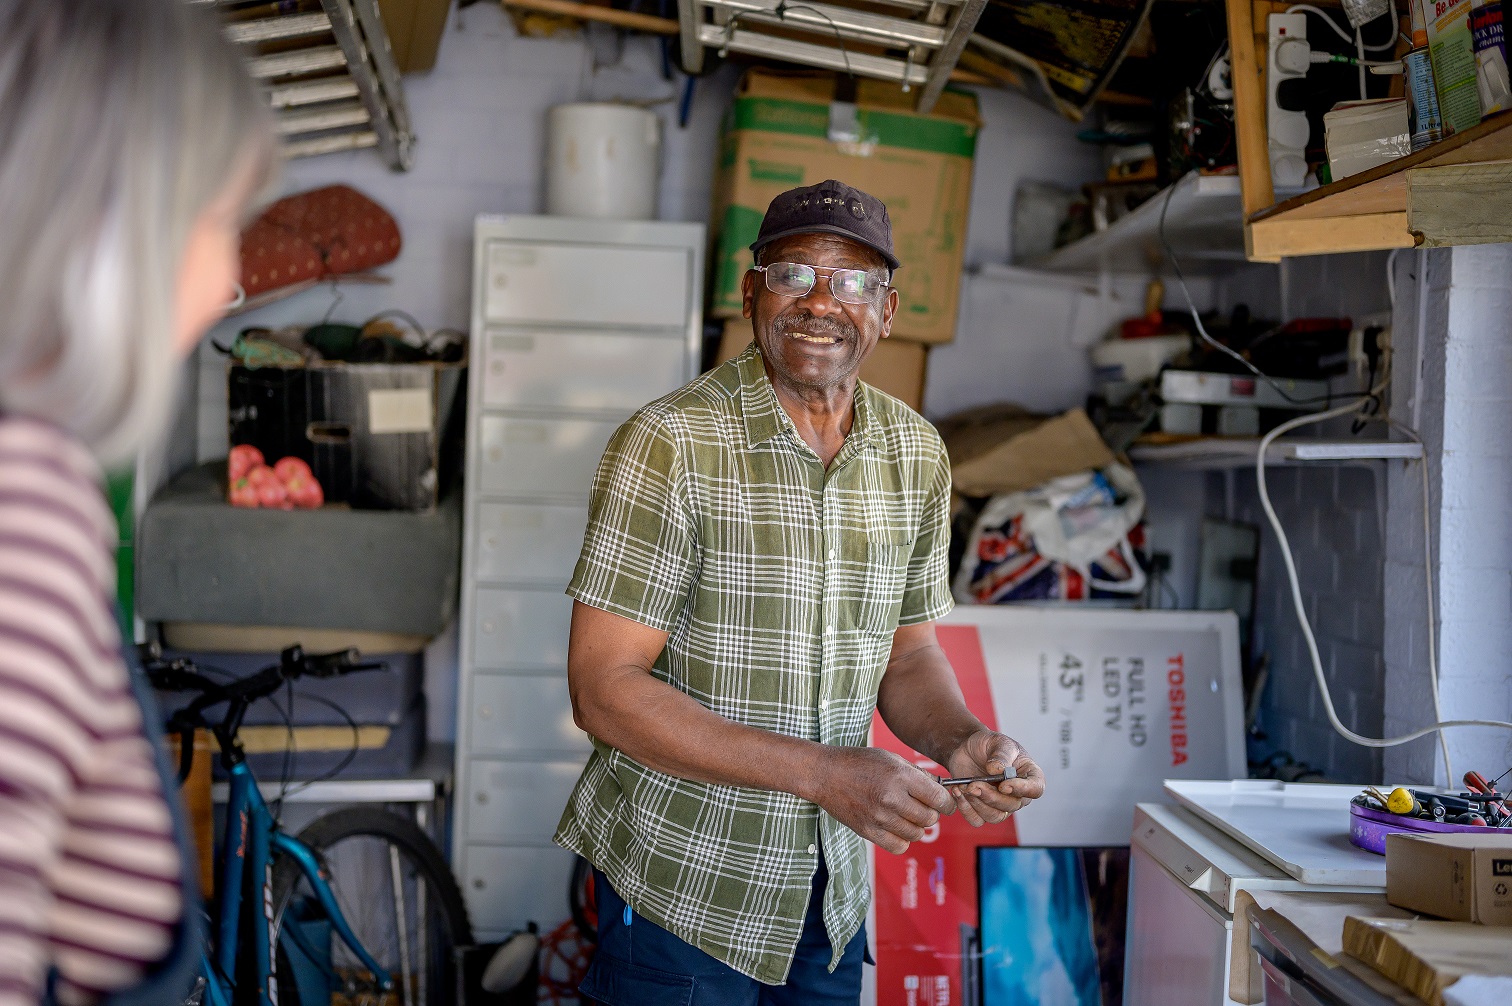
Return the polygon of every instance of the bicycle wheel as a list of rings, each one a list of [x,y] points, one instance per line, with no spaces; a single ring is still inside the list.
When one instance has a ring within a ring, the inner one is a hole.
[[[312,1006],[327,1006],[324,998],[313,1004],[295,985],[309,992],[312,970],[317,984],[322,975],[332,990],[330,1006],[440,1006],[458,1001],[454,949],[472,944],[473,938],[460,888],[435,844],[412,821],[379,808],[349,807],[319,818],[297,836],[315,852],[344,916],[364,948],[394,977],[395,987],[385,994],[378,989],[372,975],[337,935],[304,925],[285,935],[282,929],[289,907],[316,903],[314,892],[297,864],[281,856],[274,866],[273,902],[280,924],[280,945],[289,950],[288,956],[317,960],[300,977],[280,970],[280,1001]]]

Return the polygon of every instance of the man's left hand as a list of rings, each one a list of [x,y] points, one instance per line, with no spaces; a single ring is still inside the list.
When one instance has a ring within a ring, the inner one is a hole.
[[[1016,741],[995,731],[980,730],[968,737],[944,763],[953,778],[1001,774],[1010,766],[1018,776],[996,785],[981,783],[950,787],[962,816],[974,827],[1000,823],[1031,801],[1043,795],[1045,787],[1043,772]]]

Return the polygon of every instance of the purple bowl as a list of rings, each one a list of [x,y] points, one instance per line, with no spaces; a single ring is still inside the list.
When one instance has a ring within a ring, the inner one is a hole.
[[[1367,851],[1380,855],[1385,855],[1386,837],[1392,833],[1414,833],[1433,834],[1499,831],[1485,826],[1450,824],[1409,817],[1372,809],[1351,803],[1350,842]]]

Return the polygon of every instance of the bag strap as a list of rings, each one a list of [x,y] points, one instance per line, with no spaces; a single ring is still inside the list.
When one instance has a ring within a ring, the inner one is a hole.
[[[117,993],[105,1001],[105,1006],[175,1006],[186,999],[199,976],[205,941],[201,891],[199,886],[195,845],[179,790],[176,771],[171,767],[163,741],[163,719],[155,696],[132,649],[128,645],[124,653],[131,689],[141,708],[143,726],[151,747],[163,794],[171,816],[173,837],[179,853],[183,914],[173,929],[169,953],[145,973],[137,986]]]

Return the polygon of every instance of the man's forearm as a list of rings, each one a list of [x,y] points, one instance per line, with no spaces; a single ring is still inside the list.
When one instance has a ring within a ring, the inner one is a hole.
[[[885,674],[878,694],[878,709],[886,725],[902,742],[943,765],[968,737],[986,727],[968,709],[951,665],[938,645],[932,643],[893,658]]]
[[[624,667],[595,676],[605,684],[575,701],[577,723],[586,731],[640,763],[661,772],[701,782],[788,792],[812,800],[823,745],[733,722],[708,709],[691,696],[635,667]]]

